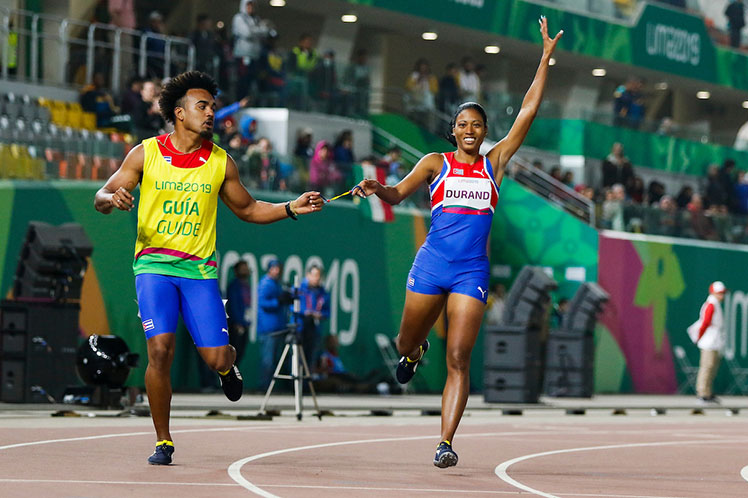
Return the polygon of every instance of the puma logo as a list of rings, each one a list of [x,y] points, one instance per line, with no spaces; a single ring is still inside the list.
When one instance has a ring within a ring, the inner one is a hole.
[[[226,328],[222,328],[221,331],[227,334],[228,334],[228,330]]]
[[[203,163],[207,162],[207,160],[205,158],[201,157],[199,157],[199,160]]]
[[[478,170],[475,172],[481,175],[481,176],[485,178],[485,170],[482,168]]]
[[[487,291],[485,291],[481,288],[483,287],[478,286],[477,289],[481,292],[482,298],[485,298],[485,295]]]

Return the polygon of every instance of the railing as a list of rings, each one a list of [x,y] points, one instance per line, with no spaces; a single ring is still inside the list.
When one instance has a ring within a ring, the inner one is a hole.
[[[597,17],[610,21],[618,22],[625,21],[632,21],[638,14],[638,8],[645,3],[643,0],[632,0],[615,2],[612,0],[525,0],[531,3],[545,5],[563,10],[582,14],[586,16]]]
[[[596,221],[595,210],[595,203],[541,170],[536,168],[520,157],[515,156],[511,161],[509,171],[511,176],[519,183],[525,186],[550,202],[589,224],[595,227]]]
[[[117,94],[128,78],[135,74],[145,77],[164,78],[181,71],[193,69],[195,64],[195,48],[189,39],[127,29],[109,24],[93,23],[23,10],[0,7],[0,37],[2,60],[0,71],[3,79],[14,78],[23,81],[55,85],[71,85],[90,84],[96,72],[104,73],[108,77],[112,92]],[[9,68],[10,52],[9,35],[12,31],[18,35],[16,50],[17,68]],[[148,51],[148,39],[164,42],[163,53]]]

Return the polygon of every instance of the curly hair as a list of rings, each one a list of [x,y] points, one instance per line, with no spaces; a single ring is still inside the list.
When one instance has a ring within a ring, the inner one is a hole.
[[[218,89],[216,82],[212,77],[205,73],[198,71],[189,71],[176,76],[167,83],[162,90],[159,100],[159,105],[160,113],[167,122],[174,123],[175,119],[175,107],[183,107],[185,94],[191,89],[203,89],[209,92],[212,96],[216,96]]]

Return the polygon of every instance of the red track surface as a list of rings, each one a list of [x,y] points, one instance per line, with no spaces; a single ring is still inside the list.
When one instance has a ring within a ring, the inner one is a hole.
[[[41,418],[0,420],[0,497],[52,496],[141,496],[165,493],[181,496],[248,496],[252,491],[269,496],[317,497],[321,496],[372,497],[408,494],[473,496],[644,497],[748,497],[748,482],[741,477],[741,469],[748,464],[748,417],[670,415],[655,418],[644,415],[623,417],[601,416],[540,416],[502,417],[491,411],[466,417],[453,444],[460,457],[458,467],[442,470],[430,464],[438,438],[439,420],[433,417],[399,416],[386,418],[332,417],[323,420],[279,418],[272,422],[244,422],[197,419],[174,419],[173,432],[176,448],[174,465],[167,467],[148,466],[146,460],[155,439],[149,419],[63,419]]]

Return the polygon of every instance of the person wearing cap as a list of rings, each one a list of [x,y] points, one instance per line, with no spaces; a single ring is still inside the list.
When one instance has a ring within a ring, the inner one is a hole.
[[[700,402],[707,403],[719,403],[712,391],[712,384],[718,370],[721,353],[725,344],[725,336],[723,316],[721,304],[725,296],[726,288],[722,281],[714,281],[709,288],[709,296],[700,309],[699,319],[689,327],[688,332],[690,337],[700,350],[700,359],[697,380],[697,395]]]
[[[282,269],[281,263],[276,257],[267,262],[266,273],[258,284],[257,297],[258,310],[257,315],[257,334],[260,350],[259,390],[263,390],[267,388],[271,380],[278,354],[278,347],[281,342],[282,336],[271,334],[287,327],[287,319],[288,304],[284,297],[284,292],[280,281]]]

